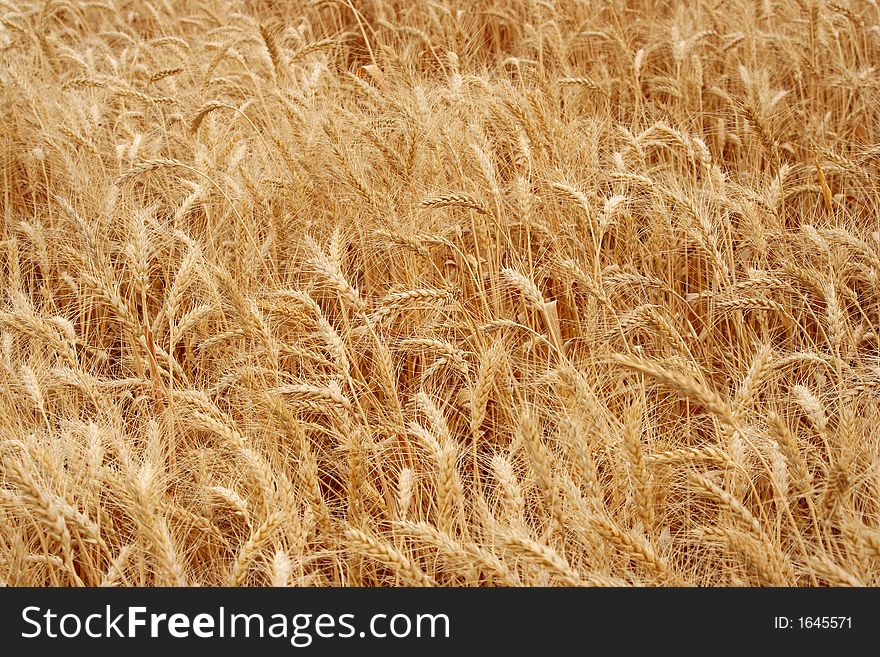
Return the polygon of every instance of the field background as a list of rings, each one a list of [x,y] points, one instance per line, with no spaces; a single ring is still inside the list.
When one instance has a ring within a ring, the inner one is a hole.
[[[10,585],[875,585],[880,583],[880,354],[880,240],[878,216],[880,9],[875,1],[554,0],[261,2],[226,0],[0,2],[0,579]]]

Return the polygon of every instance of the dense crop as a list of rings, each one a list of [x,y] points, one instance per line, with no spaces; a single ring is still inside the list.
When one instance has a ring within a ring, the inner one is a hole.
[[[10,585],[875,585],[880,583],[880,286],[880,166],[880,9],[874,1],[477,0],[272,2],[216,0],[0,2],[0,578]]]

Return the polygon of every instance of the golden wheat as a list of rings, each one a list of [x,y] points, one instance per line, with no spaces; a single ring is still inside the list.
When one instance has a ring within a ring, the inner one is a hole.
[[[147,3],[83,3],[74,22],[23,20],[49,11],[42,1],[0,2],[0,396],[0,581],[22,586],[425,585],[485,586],[588,585],[880,585],[880,361],[879,106],[876,69],[880,7],[873,1],[774,4],[770,12],[747,3],[485,0],[479,7],[380,0],[341,12],[324,3],[183,0],[158,13]]]

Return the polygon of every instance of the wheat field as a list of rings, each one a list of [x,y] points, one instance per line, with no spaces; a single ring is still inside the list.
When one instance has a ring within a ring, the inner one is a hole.
[[[693,0],[368,0],[0,1],[0,581],[11,586],[744,586],[880,585],[880,196],[880,8],[875,0]]]

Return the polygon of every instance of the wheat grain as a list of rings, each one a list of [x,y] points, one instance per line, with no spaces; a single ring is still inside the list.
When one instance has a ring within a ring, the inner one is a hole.
[[[395,573],[401,576],[407,583],[418,586],[433,586],[434,582],[425,573],[398,551],[389,545],[360,530],[350,527],[344,532],[349,548],[366,556],[388,567]]]

